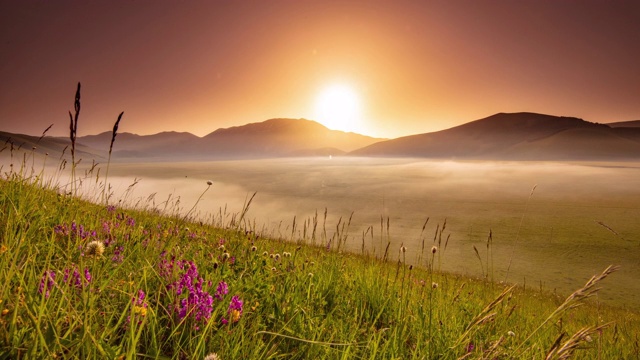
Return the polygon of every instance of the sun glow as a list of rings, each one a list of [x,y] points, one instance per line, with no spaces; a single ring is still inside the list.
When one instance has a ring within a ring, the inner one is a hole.
[[[315,113],[315,119],[330,129],[352,132],[362,132],[361,105],[359,97],[355,91],[350,87],[345,85],[333,85],[324,89],[318,96],[316,100]]]

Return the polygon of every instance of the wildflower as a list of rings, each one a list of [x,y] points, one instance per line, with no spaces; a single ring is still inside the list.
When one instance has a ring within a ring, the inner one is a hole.
[[[210,186],[214,183],[210,180],[209,180],[206,182],[208,186]]]
[[[187,268],[181,279],[173,285],[176,289],[176,294],[180,295],[186,292],[187,297],[182,299],[176,309],[178,313],[178,318],[183,319],[189,314],[194,317],[196,321],[205,321],[210,318],[213,307],[213,297],[207,292],[203,291],[202,287],[204,280],[198,275],[197,266],[192,262],[184,262],[179,265]]]
[[[215,296],[217,299],[222,300],[223,296],[227,294],[228,292],[228,286],[226,282],[223,281],[219,283],[217,287]]]
[[[111,259],[113,263],[122,263],[124,259],[123,250],[124,250],[123,246],[115,246],[113,255]]]
[[[284,252],[283,255],[285,257],[291,257],[291,253],[288,252]]]
[[[266,251],[265,250],[262,254],[264,257],[269,256],[269,253]]]
[[[55,283],[55,277],[56,275],[54,271],[50,270],[51,271],[45,271],[40,281],[38,292],[42,294],[44,292],[46,298],[48,298],[50,294],[50,291]]]
[[[279,253],[278,253],[274,255],[274,260],[277,261],[275,262],[280,261],[280,257],[281,257]]]
[[[432,282],[432,289],[437,289],[438,287],[438,283],[434,282]]]
[[[239,299],[240,298],[236,295],[235,294],[232,298],[227,312],[230,317],[232,322],[237,322],[240,318],[242,314],[243,308],[243,301]]]
[[[207,355],[206,355],[204,359],[202,360],[221,360],[221,358],[215,353],[211,353]]]
[[[406,253],[406,249],[407,250],[405,246],[401,246],[400,250],[401,250],[402,253]]]
[[[515,336],[515,333],[512,331],[508,331],[507,335],[509,336],[513,336],[511,337]]]
[[[252,246],[251,248],[251,252],[256,252],[257,251],[257,247],[256,246]]]
[[[274,266],[273,268],[272,266],[271,271],[275,272],[277,270]]]
[[[147,313],[147,308],[142,306],[134,305],[133,310],[134,314],[143,317],[145,317]]]
[[[437,247],[435,246],[433,246],[431,250],[432,254],[435,254],[437,251]]]
[[[87,282],[91,282],[92,278],[92,277],[90,273],[88,268],[85,268],[84,272],[85,278]]]
[[[101,241],[95,240],[93,240],[87,244],[85,251],[85,255],[87,256],[99,258],[104,252],[104,245]]]
[[[230,256],[228,252],[224,252],[222,255],[222,260],[224,261],[228,259],[229,259]]]
[[[259,307],[260,303],[257,301],[256,301],[254,306],[251,307],[252,312],[253,311],[257,311],[255,310]]]
[[[308,273],[308,277],[311,278],[315,275],[312,273]]]
[[[467,353],[470,353],[474,351],[475,347],[476,346],[472,343],[469,343],[467,347]]]

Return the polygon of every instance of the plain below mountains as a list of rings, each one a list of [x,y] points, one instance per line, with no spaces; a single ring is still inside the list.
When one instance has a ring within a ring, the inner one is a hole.
[[[113,161],[174,161],[263,158],[341,155],[371,157],[410,157],[440,159],[529,160],[640,160],[640,120],[605,124],[593,123],[572,117],[562,117],[532,113],[501,113],[442,131],[402,137],[390,140],[369,137],[353,133],[331,130],[316,122],[303,119],[274,119],[242,126],[219,129],[203,137],[199,137],[189,133],[165,132],[152,135],[118,134],[114,143]],[[63,138],[28,136],[0,132],[0,140],[8,147],[51,153],[57,157],[69,143],[69,139]],[[77,146],[79,157],[88,157],[103,161],[106,157],[111,139],[111,131],[95,135],[79,137]]]

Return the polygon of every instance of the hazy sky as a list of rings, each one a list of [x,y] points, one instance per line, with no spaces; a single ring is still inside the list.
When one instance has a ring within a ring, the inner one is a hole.
[[[52,135],[66,135],[77,81],[83,83],[79,136],[110,130],[120,111],[125,111],[120,130],[146,135],[163,131],[187,131],[201,136],[220,128],[280,117],[315,119],[324,107],[338,114],[348,108],[356,122],[344,127],[373,136],[391,137],[439,130],[497,113],[525,111],[580,117],[597,123],[640,119],[640,1],[563,0],[369,1],[62,1],[0,0],[0,130],[38,135],[53,122]],[[347,92],[333,92],[334,97],[318,106],[324,90],[339,87]]]

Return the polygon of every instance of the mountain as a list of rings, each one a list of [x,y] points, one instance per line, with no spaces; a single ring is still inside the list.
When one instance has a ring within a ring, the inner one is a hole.
[[[9,152],[13,151],[23,153],[32,151],[38,154],[46,155],[55,159],[61,158],[63,154],[70,160],[71,147],[69,138],[46,137],[42,137],[20,134],[9,133],[0,131],[0,152]],[[76,157],[89,159],[102,160],[104,154],[93,148],[76,143]]]
[[[127,133],[118,134],[115,140],[113,154],[114,159],[148,158],[158,158],[174,160],[196,160],[242,158],[258,158],[292,156],[338,155],[384,140],[353,133],[331,130],[316,122],[303,119],[271,119],[262,122],[227,128],[221,128],[203,137],[199,137],[190,133],[164,132],[152,135],[139,135]],[[97,135],[79,137],[77,142],[108,153],[112,132],[105,132]]]
[[[202,140],[198,136],[185,132],[163,132],[151,135],[140,135],[128,133],[118,133],[114,143],[113,154],[116,157],[130,158],[135,157],[161,157],[183,155],[193,149]],[[77,141],[82,144],[108,153],[112,135],[111,131],[93,135],[79,137]]]
[[[637,120],[633,121],[625,121],[621,122],[607,123],[607,125],[613,128],[640,128],[640,120]]]
[[[546,160],[581,160],[636,159],[640,158],[640,133],[637,129],[619,128],[612,128],[607,125],[588,122],[581,119],[570,117],[562,117],[532,113],[500,113],[489,117],[437,132],[409,136],[381,142],[354,151],[349,154],[359,156],[414,157],[457,159]]]
[[[289,119],[277,118],[258,123],[253,123],[242,126],[216,130],[203,138],[206,144],[204,148],[212,155],[227,157],[254,157],[293,156],[297,154],[330,153],[332,148],[337,150],[334,155],[354,150],[384,140],[353,133],[331,130],[316,122],[304,119]]]

